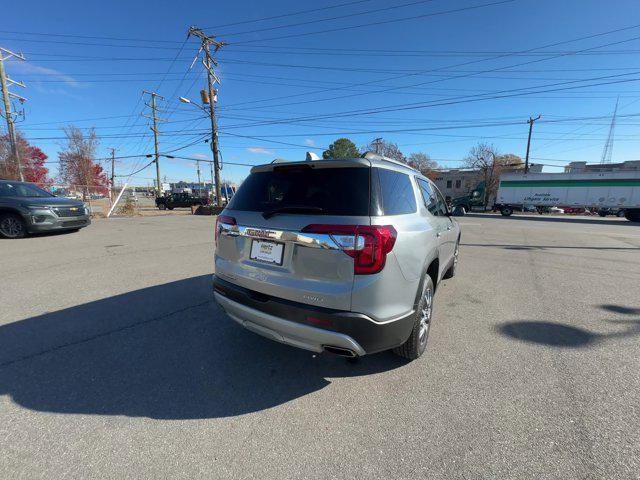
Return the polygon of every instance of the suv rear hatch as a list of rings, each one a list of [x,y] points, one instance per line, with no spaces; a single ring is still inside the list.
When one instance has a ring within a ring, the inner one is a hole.
[[[366,254],[369,243],[366,230],[371,228],[371,170],[369,160],[353,159],[277,164],[255,167],[234,196],[231,202],[218,218],[216,225],[216,240],[215,271],[220,278],[258,293],[258,297],[268,300],[270,296],[311,305],[347,311],[351,309],[351,294],[358,263],[376,261],[380,259],[358,257]]]

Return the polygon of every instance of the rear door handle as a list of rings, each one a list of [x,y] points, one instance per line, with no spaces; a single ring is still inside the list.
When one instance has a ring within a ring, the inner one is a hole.
[[[436,237],[439,237],[437,238],[441,237],[442,233],[443,232],[437,232],[436,235]]]
[[[449,231],[453,228],[449,225],[448,227],[447,227],[448,232]]]

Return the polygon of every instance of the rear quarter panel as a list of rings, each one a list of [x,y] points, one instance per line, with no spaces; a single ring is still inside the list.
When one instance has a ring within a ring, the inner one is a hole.
[[[382,272],[374,275],[359,275],[355,277],[352,299],[352,311],[366,314],[378,321],[387,321],[407,314],[412,311],[420,282],[428,266],[438,255],[438,242],[436,229],[418,191],[414,180],[412,178],[418,210],[415,214],[371,217],[371,225],[393,225],[398,234],[393,250],[387,257],[387,262]]]

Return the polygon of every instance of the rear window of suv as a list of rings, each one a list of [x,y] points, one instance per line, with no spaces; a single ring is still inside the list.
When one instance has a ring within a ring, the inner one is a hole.
[[[379,215],[397,215],[415,213],[417,208],[414,191],[411,181],[408,175],[397,171],[381,168],[373,168],[374,176],[377,176],[378,189],[374,187],[374,191],[378,191],[376,196],[379,197],[378,206],[377,210]],[[374,177],[374,186],[376,182]]]
[[[228,208],[234,210],[263,212],[288,207],[306,207],[320,209],[314,214],[325,215],[352,216],[369,216],[370,168],[362,167],[330,168],[315,168],[303,166],[276,166],[273,171],[257,172],[250,174],[233,197]]]

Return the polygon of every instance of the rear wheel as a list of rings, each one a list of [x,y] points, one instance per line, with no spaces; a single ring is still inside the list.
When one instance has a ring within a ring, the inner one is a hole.
[[[410,335],[406,342],[392,351],[398,355],[413,361],[419,357],[425,352],[431,323],[432,315],[434,287],[431,277],[427,274],[424,284],[421,298],[414,316],[414,325]]]
[[[507,207],[503,207],[500,211],[503,216],[508,216],[512,215],[513,211],[513,208],[509,206],[505,206]]]
[[[453,210],[453,215],[456,216],[463,216],[467,213],[468,209],[467,207],[461,205],[457,205]]]
[[[8,213],[0,215],[0,236],[11,239],[21,238],[25,236],[27,232],[25,222],[19,215],[11,213]]]
[[[634,222],[640,222],[640,209],[633,209],[629,210],[625,210],[625,214],[624,215],[627,220]]]

